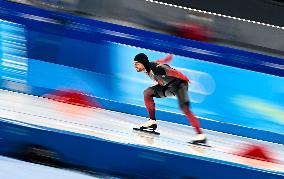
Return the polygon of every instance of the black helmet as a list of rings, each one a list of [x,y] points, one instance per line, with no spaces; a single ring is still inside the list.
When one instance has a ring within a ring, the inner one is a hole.
[[[140,53],[136,55],[134,59],[135,62],[139,62],[139,63],[143,64],[143,65],[148,73],[150,70],[150,66],[149,61],[147,55],[143,54],[145,53]]]

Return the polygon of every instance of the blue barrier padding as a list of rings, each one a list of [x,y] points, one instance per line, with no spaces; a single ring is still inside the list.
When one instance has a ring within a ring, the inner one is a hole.
[[[233,178],[279,178],[283,177],[283,173],[271,172],[246,166],[244,165],[198,156],[160,149],[132,144],[124,144],[106,140],[91,136],[59,130],[7,120],[2,118],[0,121],[0,130],[1,144],[0,153],[7,155],[7,153],[20,153],[24,146],[31,144],[44,147],[57,153],[61,161],[87,168],[103,170],[113,173],[117,173],[126,174],[132,177],[140,177],[163,178],[163,177],[178,178],[186,177],[191,178],[222,178],[226,177]]]

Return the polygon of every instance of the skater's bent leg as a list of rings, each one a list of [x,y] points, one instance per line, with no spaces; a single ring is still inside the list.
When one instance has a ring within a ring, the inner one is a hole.
[[[150,119],[156,120],[155,113],[155,104],[153,98],[154,92],[155,92],[153,88],[152,90],[151,86],[149,89],[148,87],[145,91],[144,89],[144,99],[145,105],[147,109],[149,116]]]
[[[189,107],[188,87],[188,83],[183,83],[181,84],[180,84],[177,90],[176,94],[178,99],[179,105],[181,109],[188,119],[191,124],[194,128],[195,130],[198,134],[202,134],[199,121],[196,117],[191,111]]]
[[[199,121],[194,114],[190,111],[189,107],[189,103],[187,102],[188,103],[183,103],[185,104],[181,106],[181,109],[184,113],[193,127],[194,127],[195,131],[199,134],[202,134],[202,130],[201,130]]]

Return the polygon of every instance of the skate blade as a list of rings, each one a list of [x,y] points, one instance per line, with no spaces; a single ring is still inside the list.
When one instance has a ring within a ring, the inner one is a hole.
[[[161,134],[155,131],[144,129],[137,128],[133,128],[133,130],[147,133],[152,134],[159,135]]]
[[[196,146],[207,147],[213,147],[205,143],[191,142],[193,141],[189,142],[188,143],[188,144]]]

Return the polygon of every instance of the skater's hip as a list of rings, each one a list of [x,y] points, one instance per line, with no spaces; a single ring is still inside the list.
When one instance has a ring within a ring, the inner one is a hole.
[[[164,86],[157,85],[151,88],[154,90],[154,94],[153,97],[162,98],[173,96],[175,96],[179,93],[182,92],[187,93],[188,85],[188,83],[186,81],[178,79],[174,79]],[[182,91],[180,90],[183,89]]]

